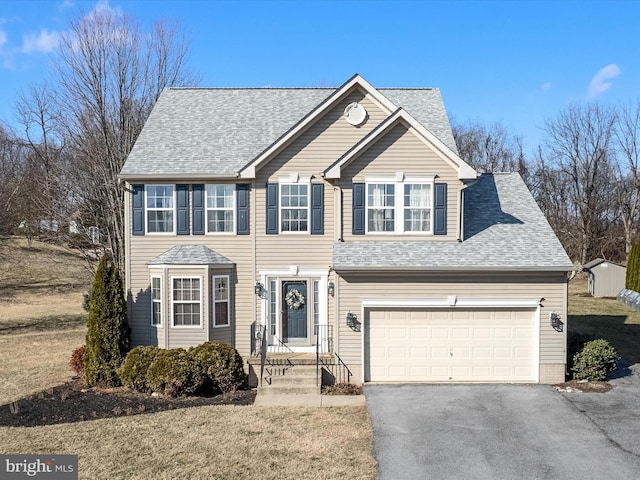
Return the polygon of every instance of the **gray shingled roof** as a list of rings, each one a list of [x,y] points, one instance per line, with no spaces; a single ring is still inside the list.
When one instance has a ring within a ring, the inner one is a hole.
[[[149,175],[203,176],[221,176],[234,175],[283,135],[337,89],[329,88],[246,88],[242,89],[168,88],[161,94],[120,173],[124,176]],[[439,90],[435,89],[379,89],[390,101],[403,108],[448,146],[456,151],[455,144]]]
[[[333,267],[337,272],[364,269],[393,269],[430,271],[455,270],[549,270],[569,271],[573,269],[572,263],[519,175],[513,174],[483,174],[474,185],[467,188],[465,196],[465,239],[461,242],[440,242],[436,241],[412,242],[393,241],[387,242],[360,241],[354,242],[334,243],[333,256]]]
[[[148,262],[148,265],[234,265],[229,259],[205,246],[201,245],[180,245],[175,246]]]

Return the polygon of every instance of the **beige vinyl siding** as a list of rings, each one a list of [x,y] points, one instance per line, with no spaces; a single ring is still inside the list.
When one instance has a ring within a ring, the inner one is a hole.
[[[250,223],[251,235],[219,234],[191,235],[154,235],[134,236],[130,235],[132,218],[130,195],[125,196],[126,219],[127,277],[126,286],[129,297],[129,322],[132,327],[132,345],[151,344],[164,345],[163,334],[150,324],[150,300],[149,296],[150,278],[148,262],[177,245],[204,245],[224,256],[235,264],[234,273],[230,273],[230,282],[232,291],[231,312],[231,326],[214,329],[209,338],[227,342],[235,346],[244,358],[250,354],[250,326],[254,319],[254,299],[253,286],[255,282],[253,266],[254,261],[253,234],[255,232],[254,199],[253,189],[250,193]],[[186,346],[190,342],[201,343],[210,339],[201,336],[180,333],[169,343],[169,347]],[[226,265],[219,268],[188,269],[196,275],[226,274],[230,271]],[[206,322],[210,321],[208,315],[210,308],[210,291],[203,291],[205,296]],[[170,302],[170,286],[167,281],[163,286],[166,302]],[[187,179],[175,183],[195,184],[208,183],[192,179]],[[171,311],[166,311],[167,322],[171,322]],[[206,278],[206,285],[208,289],[211,278]],[[171,329],[171,335],[177,329]],[[158,271],[156,266],[153,271]]]
[[[243,356],[248,354],[249,350],[250,325],[253,320],[253,286],[254,282],[253,269],[252,240],[250,236],[225,235],[217,236],[150,236],[131,237],[131,266],[130,287],[131,291],[130,322],[134,328],[134,335],[132,340],[135,345],[148,343],[149,329],[156,329],[150,325],[150,304],[148,292],[150,281],[148,262],[176,245],[205,245],[234,262],[236,266],[235,273],[230,275],[230,281],[232,288],[232,298],[235,298],[235,304],[231,308],[231,325],[236,325],[238,334],[235,340],[236,348],[243,351]],[[187,269],[195,275],[228,274],[227,266],[219,268],[203,266]],[[232,327],[215,328],[211,338],[232,343]],[[207,289],[203,292],[208,304],[210,295],[209,284],[211,278],[204,278]],[[209,314],[210,305],[204,304],[207,314],[205,321],[209,321]],[[165,285],[163,294],[170,295],[170,286]],[[172,329],[170,336],[173,336],[176,329]],[[168,302],[172,297],[166,296]],[[169,270],[175,273],[175,268]],[[179,333],[180,338],[185,336]],[[246,337],[241,332],[246,332]],[[199,343],[207,340],[203,339]]]
[[[411,128],[399,124],[344,169],[340,183],[343,189],[343,220],[345,241],[364,241],[373,240],[386,241],[399,239],[404,240],[414,239],[424,241],[425,235],[352,235],[352,182],[365,182],[366,175],[388,175],[392,177],[398,172],[402,172],[407,176],[436,176],[436,182],[447,183],[447,235],[439,236],[428,236],[429,241],[456,241],[458,234],[458,209],[460,186],[456,170],[438,155],[436,151],[419,139]]]
[[[565,296],[567,286],[566,277],[563,273],[489,274],[449,274],[414,276],[402,276],[381,273],[376,275],[379,281],[375,281],[374,275],[346,275],[339,280],[340,309],[338,313],[339,325],[339,354],[353,372],[357,381],[362,378],[363,337],[361,332],[355,331],[346,326],[345,318],[348,311],[358,314],[358,321],[362,322],[362,298],[445,298],[451,294],[463,298],[532,299],[542,299],[540,313],[540,364],[565,365],[566,328],[567,308]],[[558,313],[565,325],[562,332],[558,332],[552,328],[548,316],[554,311]]]
[[[312,235],[308,233],[286,232],[278,234],[266,234],[266,189],[262,183],[258,182],[259,187],[255,189],[256,203],[256,260],[257,270],[271,270],[281,268],[287,268],[292,265],[303,267],[329,267],[332,263],[333,239],[335,226],[333,185],[325,183],[324,188],[324,235]]]
[[[278,175],[296,172],[302,175],[315,175],[319,177],[322,172],[334,163],[355,144],[386,118],[386,113],[381,110],[369,95],[356,88],[286,146],[257,172],[257,179],[258,183],[269,180],[276,181]],[[368,117],[362,125],[356,127],[347,122],[344,116],[344,110],[351,102],[358,102],[367,109]]]

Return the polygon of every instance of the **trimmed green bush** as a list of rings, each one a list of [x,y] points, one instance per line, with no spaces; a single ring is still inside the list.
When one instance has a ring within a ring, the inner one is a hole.
[[[245,385],[247,377],[243,367],[243,361],[236,349],[225,343],[213,341],[205,343],[190,349],[189,352],[199,370],[206,380],[205,387],[213,393],[220,391],[225,394],[233,392]]]
[[[152,391],[172,396],[189,395],[195,394],[203,388],[205,381],[205,377],[200,368],[197,368],[192,356],[184,349],[179,348],[167,350],[159,349],[154,359],[151,363],[147,371],[146,378],[146,382],[148,386]]]
[[[157,346],[140,346],[129,351],[124,361],[117,372],[122,384],[127,387],[143,393],[150,393],[151,389],[147,383],[146,377],[150,366],[160,350]]]
[[[90,295],[86,342],[86,352],[84,356],[84,368],[85,380],[88,386],[112,387],[120,385],[120,380],[117,374],[117,370],[122,363],[129,349],[129,335],[130,331],[127,320],[127,309],[125,295],[118,269],[108,258],[105,254],[100,260],[93,283]]]
[[[605,339],[598,339],[586,343],[581,351],[574,356],[572,368],[574,379],[579,380],[602,381],[606,379],[607,374],[616,369],[618,356],[614,348]]]

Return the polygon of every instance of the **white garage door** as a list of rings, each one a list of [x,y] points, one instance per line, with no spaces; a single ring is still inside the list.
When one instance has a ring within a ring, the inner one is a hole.
[[[536,382],[538,365],[537,357],[535,310],[529,309],[368,309],[365,321],[365,381],[490,382]]]

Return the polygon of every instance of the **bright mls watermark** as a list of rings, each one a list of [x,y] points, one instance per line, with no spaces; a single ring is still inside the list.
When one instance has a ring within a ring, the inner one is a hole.
[[[34,479],[61,480],[78,480],[78,455],[0,455],[0,479],[5,480]]]

